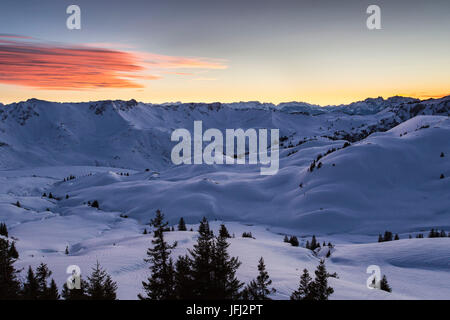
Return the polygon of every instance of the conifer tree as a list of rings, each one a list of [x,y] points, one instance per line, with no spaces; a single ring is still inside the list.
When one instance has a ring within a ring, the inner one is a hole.
[[[311,286],[311,290],[312,294],[314,300],[328,300],[328,298],[334,291],[334,289],[328,286],[328,278],[331,276],[327,272],[324,260],[320,260],[320,262],[315,272],[315,279]]]
[[[394,240],[399,240],[400,239],[398,235],[399,234],[395,234]]]
[[[211,299],[237,299],[240,295],[239,291],[243,285],[236,277],[236,271],[242,263],[235,257],[230,257],[228,250],[229,244],[225,237],[218,236],[213,244],[212,271],[212,282]]]
[[[19,254],[15,246],[15,242],[13,241],[10,246],[8,253],[10,257],[16,260],[19,258]]]
[[[197,242],[189,251],[192,261],[192,279],[195,284],[195,287],[193,291],[194,296],[200,298],[206,298],[210,296],[212,277],[213,248],[213,234],[209,227],[209,224],[205,216],[200,223],[198,231],[199,235]]]
[[[221,224],[219,232],[219,236],[225,238],[231,238],[231,237],[225,225],[223,224]]]
[[[101,267],[98,261],[93,269],[92,274],[88,278],[86,290],[90,300],[116,300],[117,284],[112,280],[110,275]]]
[[[384,274],[380,282],[380,289],[388,292],[392,292],[392,290],[389,284],[388,283],[387,279],[385,275]]]
[[[22,295],[23,299],[28,300],[37,300],[40,296],[39,288],[39,284],[31,266],[29,266],[26,278],[26,282],[23,285]]]
[[[43,263],[42,263],[37,267],[36,272],[36,280],[38,284],[38,299],[46,300],[48,298],[49,294],[48,280],[50,277],[52,273],[49,269],[47,265]]]
[[[299,242],[297,237],[295,236],[291,236],[290,240],[289,238],[289,242],[292,246],[296,247],[299,246]]]
[[[7,227],[5,223],[0,223],[0,236],[3,236],[7,238],[8,236],[8,232]]]
[[[317,241],[315,235],[313,235],[312,238],[310,246],[310,249],[314,251],[318,246]]]
[[[151,264],[151,277],[148,278],[148,282],[141,282],[147,295],[145,299],[142,295],[138,295],[140,299],[165,300],[175,298],[175,283],[174,274],[175,272],[172,260],[170,257],[171,251],[176,247],[176,243],[169,245],[164,238],[164,231],[168,224],[167,222],[164,222],[164,215],[157,209],[155,218],[150,221],[154,229],[154,234],[152,242],[154,248],[148,248],[147,253],[148,258],[144,260]]]
[[[59,300],[60,298],[60,297],[56,283],[54,280],[55,279],[52,279],[45,298],[47,300]]]
[[[302,276],[300,278],[299,286],[297,290],[293,292],[291,296],[291,300],[312,300],[311,288],[312,280],[307,269],[304,269],[303,272]]]
[[[176,298],[184,300],[189,299],[193,299],[193,292],[194,284],[192,279],[192,275],[191,264],[192,262],[189,256],[180,256],[175,264],[175,294]]]
[[[14,263],[17,259],[12,258],[9,252],[10,250],[10,246],[9,241],[0,238],[0,300],[5,300],[18,299],[21,292],[20,287],[20,283],[17,278],[17,275],[19,271],[14,268]]]
[[[178,224],[178,231],[187,231],[186,225],[183,217],[181,217]]]
[[[256,279],[251,281],[250,283],[246,288],[246,298],[249,300],[270,300],[269,295],[276,293],[276,289],[270,287],[272,280],[271,281],[265,265],[263,257],[261,257],[259,261],[258,268],[259,274]]]
[[[288,243],[289,243],[289,239],[287,235],[285,235],[283,241],[283,242]]]

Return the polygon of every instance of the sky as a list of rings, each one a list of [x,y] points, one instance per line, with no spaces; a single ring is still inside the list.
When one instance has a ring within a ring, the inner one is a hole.
[[[134,99],[145,102],[212,102],[257,101],[278,103],[292,101],[302,101],[321,105],[349,103],[371,97],[410,96],[424,99],[450,95],[450,0],[392,0],[380,1],[366,0],[226,0],[144,0],[69,0],[2,0],[0,4],[0,103],[10,103],[35,98],[54,101],[88,101],[110,99]],[[66,26],[67,6],[77,4],[81,10],[81,30],[69,30]],[[373,3],[381,8],[381,30],[368,30],[366,8]]]

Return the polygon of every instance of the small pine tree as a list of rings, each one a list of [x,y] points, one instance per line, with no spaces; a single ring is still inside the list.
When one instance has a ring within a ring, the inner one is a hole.
[[[383,241],[392,241],[393,237],[393,236],[392,232],[388,231],[385,231],[383,239]]]
[[[327,272],[325,265],[325,261],[321,260],[315,272],[315,279],[311,286],[311,290],[314,300],[328,300],[328,298],[334,291],[334,289],[328,286],[328,278],[331,276]]]
[[[287,235],[285,235],[284,238],[283,242],[288,243],[289,243],[289,239]]]
[[[177,244],[176,243],[169,245],[164,238],[164,231],[168,224],[167,222],[164,222],[164,216],[160,210],[157,210],[155,218],[150,221],[154,229],[154,234],[152,242],[154,248],[148,248],[147,253],[148,258],[144,262],[150,263],[151,277],[148,278],[148,282],[142,282],[147,298],[146,298],[141,295],[137,296],[141,299],[163,300],[174,299],[175,297],[175,289],[174,291],[175,281],[174,274],[175,272],[172,260],[170,257],[171,250],[175,248]]]
[[[21,205],[19,201],[17,201],[15,205],[19,208],[21,208]]]
[[[5,223],[0,223],[0,236],[4,236],[4,237],[8,238],[8,232],[7,227]]]
[[[313,235],[312,238],[310,246],[310,250],[314,250],[313,251],[318,247],[318,245],[315,235]]]
[[[225,238],[231,238],[231,237],[225,225],[223,224],[221,224],[219,231],[219,236]]]
[[[300,277],[300,281],[298,289],[292,293],[290,299],[293,300],[312,300],[311,290],[312,278],[311,278],[307,269],[304,269],[303,272],[302,276]]]
[[[9,252],[10,250],[10,246],[9,241],[0,238],[0,300],[5,300],[18,299],[21,293],[20,287],[20,283],[17,278],[19,271],[15,269],[14,264],[16,260],[12,258]]]
[[[178,224],[178,231],[187,231],[186,225],[183,217],[181,217]]]
[[[146,227],[143,232],[144,235],[148,234]]]
[[[68,255],[69,255],[69,248],[67,245],[65,249],[65,254]]]
[[[271,281],[265,265],[263,257],[261,257],[259,261],[258,268],[259,274],[256,280],[252,280],[246,289],[246,296],[248,300],[270,300],[269,295],[276,293],[276,289],[270,287],[272,280]]]
[[[59,300],[59,295],[58,290],[56,284],[52,278],[51,283],[48,287],[48,280],[53,272],[49,270],[48,265],[41,263],[36,270],[36,278],[38,285],[38,289],[39,293],[38,298],[40,300]]]
[[[28,300],[37,300],[39,297],[39,284],[31,266],[29,266],[27,274],[25,283],[23,284],[22,295],[23,299]]]
[[[175,264],[175,293],[176,299],[180,299],[184,300],[189,299],[193,299],[193,289],[195,286],[192,280],[192,275],[191,277],[192,272],[191,267],[192,262],[189,256],[180,256]]]
[[[299,242],[297,237],[295,236],[291,236],[291,239],[290,237],[289,242],[292,246],[297,247],[299,246]]]
[[[50,192],[48,196],[49,199],[53,199],[54,198],[51,192]]]
[[[10,248],[8,252],[9,256],[14,259],[17,260],[19,258],[19,254],[15,246],[15,242],[13,241],[11,244]]]
[[[209,227],[209,224],[205,216],[200,223],[198,231],[199,235],[197,239],[197,243],[193,246],[193,249],[189,249],[189,253],[192,261],[191,264],[191,270],[192,282],[196,285],[193,289],[192,293],[195,298],[211,299],[212,269],[213,253],[214,255],[213,246],[213,234]]]
[[[399,240],[400,239],[398,235],[399,234],[395,234],[394,240]]]
[[[380,289],[388,292],[392,292],[392,290],[389,284],[388,283],[387,278],[384,274],[380,282]]]
[[[212,270],[212,279],[209,298],[213,299],[228,300],[240,298],[240,293],[239,291],[244,284],[239,281],[236,276],[236,272],[242,263],[235,257],[230,257],[228,251],[229,243],[227,242],[227,238],[218,236],[212,244],[212,257],[211,264],[209,269]]]
[[[51,281],[50,287],[48,289],[46,297],[46,300],[59,300],[60,298],[60,297],[56,283],[53,278]]]
[[[91,207],[99,209],[99,202],[96,200],[94,200],[91,205]]]
[[[92,274],[88,277],[88,281],[86,291],[88,295],[91,300],[116,300],[117,284],[112,280],[110,275],[101,267],[98,261],[93,269]]]

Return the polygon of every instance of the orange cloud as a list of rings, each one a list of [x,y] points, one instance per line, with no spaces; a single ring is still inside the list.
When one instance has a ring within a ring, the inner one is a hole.
[[[202,58],[191,58],[167,56],[148,53],[136,53],[91,46],[57,45],[59,46],[42,43],[37,43],[30,38],[21,36],[0,34],[0,83],[26,86],[40,89],[61,90],[68,90],[100,88],[141,88],[145,87],[138,81],[160,79],[160,76],[148,74],[149,69],[169,69],[184,68],[219,69],[226,68],[220,63]]]

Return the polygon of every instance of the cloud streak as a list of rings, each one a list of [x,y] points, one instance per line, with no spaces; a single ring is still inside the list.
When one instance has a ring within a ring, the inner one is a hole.
[[[46,43],[39,43],[28,37],[15,35],[8,35],[0,34],[0,83],[10,84],[50,90],[77,90],[101,88],[144,88],[142,81],[161,79],[159,75],[153,74],[152,70],[157,72],[166,69],[223,69],[227,67],[220,62],[202,58],[195,58],[168,56],[149,53],[138,53],[99,47],[80,45],[54,45]]]

